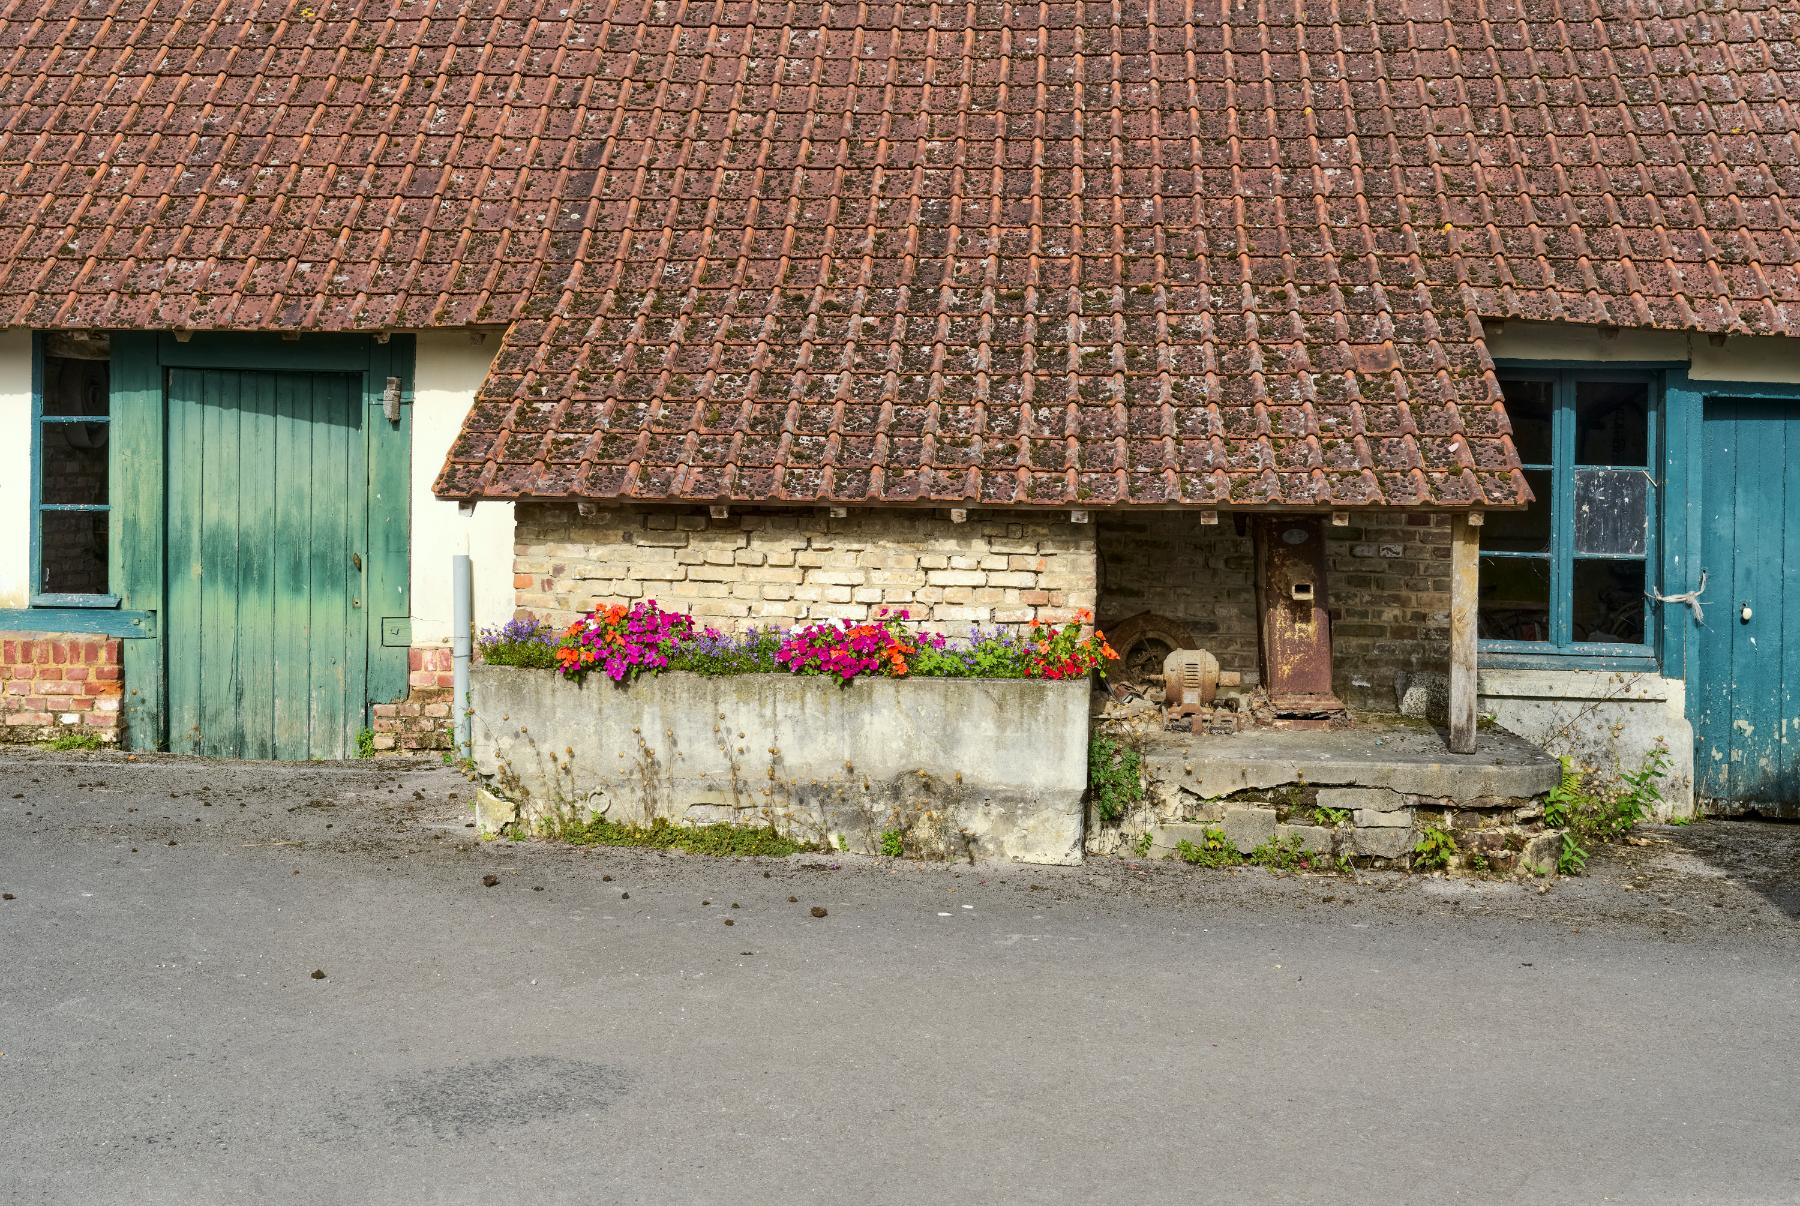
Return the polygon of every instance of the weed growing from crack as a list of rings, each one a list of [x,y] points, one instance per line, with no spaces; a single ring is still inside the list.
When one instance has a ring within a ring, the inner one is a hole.
[[[47,749],[58,752],[81,751],[98,751],[102,746],[102,740],[98,733],[82,731],[66,731],[57,734],[44,743]]]
[[[1563,756],[1561,781],[1550,791],[1544,810],[1545,825],[1561,830],[1562,846],[1557,859],[1557,872],[1564,875],[1581,875],[1590,853],[1589,844],[1619,841],[1663,802],[1659,785],[1667,773],[1671,759],[1666,746],[1659,742],[1646,756],[1638,771],[1618,774],[1616,784],[1607,784],[1594,774],[1576,767],[1570,758]]]
[[[1191,865],[1215,868],[1237,866],[1243,862],[1243,857],[1233,842],[1218,828],[1208,828],[1203,831],[1201,843],[1195,843],[1185,839],[1179,842],[1176,849],[1177,856]]]
[[[691,827],[674,825],[659,817],[646,826],[619,822],[596,816],[584,821],[563,818],[544,822],[539,829],[543,836],[577,845],[630,846],[658,849],[678,849],[697,854],[719,857],[736,856],[779,857],[818,849],[815,845],[785,837],[772,827],[750,828],[721,823]]]
[[[1413,849],[1413,865],[1415,869],[1430,870],[1446,869],[1452,864],[1458,852],[1458,845],[1454,835],[1446,825],[1425,827]]]
[[[1090,742],[1088,770],[1089,792],[1101,823],[1111,824],[1122,818],[1128,809],[1141,802],[1144,794],[1142,779],[1142,759],[1139,751],[1097,732]]]

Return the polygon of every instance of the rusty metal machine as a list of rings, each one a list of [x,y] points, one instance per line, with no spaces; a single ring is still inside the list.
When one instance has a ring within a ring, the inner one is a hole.
[[[1163,679],[1166,705],[1171,719],[1196,715],[1211,707],[1220,684],[1220,670],[1217,658],[1206,650],[1192,649],[1177,649],[1166,655],[1163,665]]]

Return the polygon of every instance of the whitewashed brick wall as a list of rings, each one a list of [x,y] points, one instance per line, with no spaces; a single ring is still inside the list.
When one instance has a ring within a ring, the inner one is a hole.
[[[1096,603],[1095,527],[1071,522],[1066,515],[970,512],[963,524],[936,510],[856,510],[836,519],[821,509],[746,510],[715,520],[702,508],[615,507],[581,512],[574,504],[520,504],[517,511],[515,575],[518,608],[562,625],[599,603],[651,599],[725,628],[829,618],[869,618],[882,607],[909,609],[914,619],[944,627],[1058,621]]]

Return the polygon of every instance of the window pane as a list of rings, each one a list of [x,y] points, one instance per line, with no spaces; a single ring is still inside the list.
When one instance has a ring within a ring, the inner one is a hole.
[[[1485,639],[1521,641],[1544,641],[1549,639],[1550,565],[1546,558],[1494,558],[1482,557],[1479,569],[1478,637]]]
[[[1612,561],[1578,560],[1574,563],[1573,638],[1577,642],[1644,644],[1646,608],[1644,563],[1640,561]]]
[[[106,512],[43,512],[41,519],[41,591],[55,594],[107,594],[108,517]]]
[[[1649,481],[1644,471],[1579,468],[1575,474],[1575,551],[1580,554],[1642,555],[1646,551]]]
[[[1522,462],[1526,464],[1550,464],[1552,457],[1551,427],[1554,384],[1548,381],[1503,381],[1502,386],[1506,411],[1511,422],[1514,442]]]
[[[40,451],[42,501],[46,503],[103,505],[108,502],[108,471],[107,444],[109,425],[103,422],[91,423],[42,423]]]
[[[1576,459],[1578,464],[1647,466],[1647,423],[1649,390],[1648,383],[1576,382]]]
[[[90,416],[103,417],[109,415],[108,362],[104,360],[80,359],[46,356],[43,362],[43,414],[53,416]]]
[[[1551,473],[1547,470],[1527,470],[1524,475],[1536,499],[1525,511],[1489,511],[1486,516],[1481,538],[1482,547],[1496,551],[1549,552],[1551,536]]]

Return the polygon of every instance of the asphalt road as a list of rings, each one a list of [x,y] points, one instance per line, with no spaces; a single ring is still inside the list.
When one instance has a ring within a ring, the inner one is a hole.
[[[1359,882],[1104,861],[1083,869],[979,869],[815,856],[768,863],[472,840],[464,783],[445,769],[384,764],[305,768],[21,752],[0,755],[0,968],[0,1203],[1302,1203],[1791,1203],[1800,1199],[1800,831],[1712,822],[1599,859],[1595,877],[1551,888],[1374,877]]]

